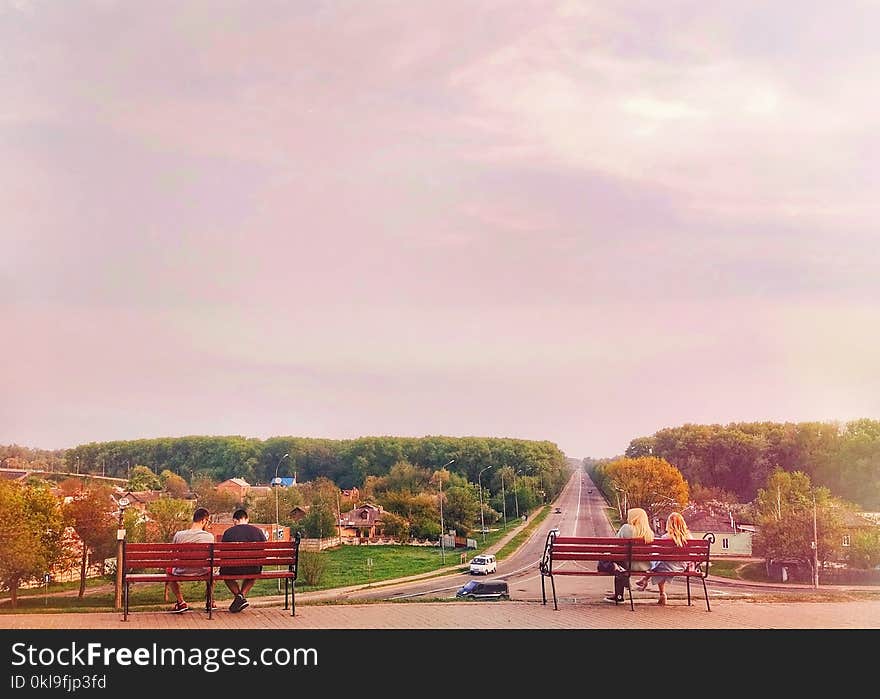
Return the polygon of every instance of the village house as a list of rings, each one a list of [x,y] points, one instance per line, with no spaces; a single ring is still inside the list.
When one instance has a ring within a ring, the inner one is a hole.
[[[747,556],[752,556],[752,540],[755,530],[754,526],[737,523],[734,515],[731,511],[722,512],[714,508],[708,509],[701,509],[687,508],[683,513],[689,529],[693,538],[701,538],[708,533],[713,533],[715,541],[710,547],[710,555],[715,556],[728,556],[732,555]]]
[[[345,538],[372,539],[379,537],[382,533],[382,517],[384,510],[379,506],[367,503],[343,514],[340,519],[340,535]]]
[[[841,513],[841,522],[843,530],[841,542],[841,546],[843,551],[851,545],[856,534],[873,530],[877,530],[880,525],[876,523],[861,513],[857,513],[846,510]],[[841,558],[846,557],[842,554]]]
[[[251,488],[250,484],[243,479],[235,477],[227,480],[220,483],[216,486],[216,490],[231,493],[237,498],[239,502],[244,502],[244,500]]]

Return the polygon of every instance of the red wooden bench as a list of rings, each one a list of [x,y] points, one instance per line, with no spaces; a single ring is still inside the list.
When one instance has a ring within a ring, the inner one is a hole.
[[[703,586],[707,609],[711,612],[705,579],[708,574],[710,545],[714,540],[714,535],[708,532],[702,539],[688,540],[683,547],[676,546],[672,539],[656,539],[648,545],[641,539],[630,539],[614,537],[564,537],[552,530],[548,535],[543,556],[539,565],[542,578],[542,600],[546,605],[545,578],[549,577],[553,593],[554,609],[558,609],[554,577],[558,575],[600,575],[609,576],[615,574],[596,570],[600,560],[618,563],[618,574],[628,578],[644,576],[645,571],[631,570],[633,562],[667,561],[688,563],[686,570],[679,572],[652,571],[651,576],[684,577],[687,584],[688,605],[691,605],[690,579],[699,577]],[[632,611],[634,607],[630,585],[627,585]]]
[[[295,617],[295,583],[297,578],[298,556],[301,536],[298,532],[292,541],[260,542],[226,542],[185,544],[163,543],[123,543],[123,621],[127,621],[130,608],[130,586],[134,583],[157,583],[202,581],[206,583],[206,607],[211,619],[213,603],[213,586],[215,582],[228,579],[285,579],[284,609],[288,609],[288,594],[290,601],[291,615]],[[260,574],[238,575],[219,575],[215,569],[221,567],[263,566]],[[174,568],[206,568],[207,572],[200,575],[174,575],[168,571]],[[156,569],[162,572],[147,572]]]

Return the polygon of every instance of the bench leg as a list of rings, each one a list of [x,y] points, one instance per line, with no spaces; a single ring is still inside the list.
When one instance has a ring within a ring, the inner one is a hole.
[[[294,579],[291,583],[291,616],[294,617],[295,615],[295,585],[296,581]]]
[[[206,604],[208,611],[208,619],[211,620],[212,618],[213,604],[213,585],[209,580],[206,584]]]
[[[554,576],[550,575],[551,586],[553,595],[554,605],[554,610],[558,610],[557,597],[555,587],[555,583]]]
[[[123,588],[123,621],[127,622],[129,607],[129,593],[130,583],[126,582]]]
[[[690,577],[686,577],[687,592],[688,600],[688,606],[691,606],[691,602],[690,581]]]
[[[284,605],[283,609],[286,610],[288,609],[289,579],[285,578],[284,583]],[[280,579],[279,582],[280,584]]]
[[[631,580],[630,576],[627,576],[626,583],[626,587],[628,591],[631,608],[631,611],[634,611],[634,605],[632,593],[631,588]],[[615,598],[616,600],[616,595]]]
[[[545,577],[542,573],[541,577],[542,599],[543,606],[544,604],[545,606],[547,602],[546,598],[545,585]]]
[[[711,611],[710,606],[708,595],[708,593],[706,585],[705,578],[702,578],[702,583],[704,588],[705,600],[706,598],[707,611]]]

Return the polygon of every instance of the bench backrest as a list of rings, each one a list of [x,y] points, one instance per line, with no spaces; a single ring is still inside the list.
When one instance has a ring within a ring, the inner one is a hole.
[[[704,539],[686,540],[684,546],[678,546],[670,539],[659,539],[649,544],[639,543],[639,540],[634,540],[631,549],[631,561],[670,561],[692,563],[696,564],[708,561],[710,542]]]
[[[590,561],[609,560],[624,560],[628,558],[630,540],[616,537],[566,537],[556,536],[549,540],[550,554],[553,560],[586,560]]]
[[[291,541],[259,542],[218,542],[213,545],[214,556],[213,561],[216,566],[242,567],[255,566],[286,566],[292,569],[296,567],[298,558],[299,538]]]
[[[295,538],[289,541],[193,543],[179,544],[165,542],[153,543],[132,543],[124,542],[123,555],[123,570],[159,568],[210,568],[222,566],[237,567],[266,566],[284,566],[295,573],[297,568],[300,538],[298,533]]]
[[[709,563],[710,544],[714,537],[708,538],[687,540],[684,546],[677,546],[672,539],[656,539],[648,545],[641,539],[633,539],[614,537],[565,537],[551,533],[548,537],[543,558],[540,565],[543,571],[551,572],[553,562],[562,561],[587,561],[596,562],[604,560],[615,561],[629,568],[634,561],[672,561],[698,564]]]
[[[189,543],[185,544],[163,543],[130,543],[126,542],[124,548],[124,569],[133,569],[165,568],[170,567],[191,568],[212,567],[212,543]]]

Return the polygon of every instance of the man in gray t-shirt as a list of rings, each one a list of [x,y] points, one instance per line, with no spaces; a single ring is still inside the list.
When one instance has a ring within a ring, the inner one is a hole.
[[[214,536],[206,530],[209,522],[209,513],[207,509],[200,507],[195,510],[192,523],[189,529],[179,531],[174,535],[172,543],[214,543]],[[171,580],[168,584],[175,596],[177,601],[175,605],[170,611],[174,613],[188,612],[189,608],[183,597],[179,582]],[[202,575],[208,573],[209,569],[204,567],[188,568],[180,568],[176,567],[171,570],[173,575],[183,576],[190,575]]]

